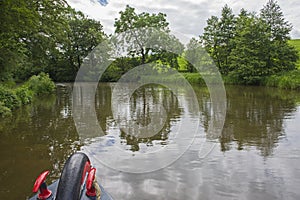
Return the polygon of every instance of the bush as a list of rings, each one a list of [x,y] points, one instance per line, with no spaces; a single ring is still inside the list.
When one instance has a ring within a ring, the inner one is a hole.
[[[21,102],[23,105],[28,104],[32,101],[33,95],[33,91],[29,90],[29,88],[24,85],[20,87],[15,90],[15,92],[18,98]]]
[[[5,85],[0,85],[0,116],[6,116],[11,115],[11,110],[12,110],[22,105],[24,105],[30,103],[35,95],[49,94],[54,92],[52,91],[54,91],[56,87],[54,83],[49,77],[48,74],[42,73],[40,73],[40,74],[36,76],[32,76],[26,83],[21,86],[14,89],[9,88]]]
[[[7,80],[4,82],[0,84],[7,88],[14,88],[16,85],[15,81],[11,80]]]
[[[43,72],[36,76],[37,75],[35,75],[30,78],[25,84],[26,87],[30,90],[36,95],[40,95],[53,93],[56,87],[54,83],[50,78],[49,75]]]
[[[187,81],[191,84],[197,84],[204,85],[206,84],[204,80],[200,74],[198,73],[182,73],[182,74]]]
[[[21,105],[21,101],[18,98],[13,89],[10,89],[3,86],[0,86],[0,102],[2,102],[4,106],[10,109],[13,109],[20,106]]]
[[[12,115],[11,110],[12,109],[10,109],[4,105],[4,103],[0,101],[0,116],[5,117],[11,116]]]

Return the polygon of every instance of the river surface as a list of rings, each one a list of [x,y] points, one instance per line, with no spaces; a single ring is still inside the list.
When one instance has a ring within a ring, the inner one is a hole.
[[[72,85],[58,86],[56,95],[37,99],[31,104],[14,111],[12,118],[0,119],[0,199],[26,199],[32,195],[31,190],[35,179],[45,168],[51,171],[48,183],[58,178],[66,159],[75,151],[82,151],[88,154],[97,169],[98,180],[115,199],[129,199],[133,200],[148,199],[226,199],[273,200],[277,199],[294,200],[300,199],[300,93],[296,91],[285,91],[273,88],[230,86],[226,87],[227,98],[225,102],[227,108],[223,128],[219,135],[210,134],[209,129],[215,117],[209,92],[206,87],[192,86],[198,102],[195,106],[191,94],[179,89],[175,92],[157,85],[146,85],[134,92],[132,96],[122,102],[115,102],[111,95],[116,84],[104,84],[100,83],[95,96],[95,116],[102,133],[90,131],[90,135],[85,135],[80,132],[87,124],[75,122],[72,104]],[[88,101],[83,101],[82,106],[86,108],[90,106]],[[131,86],[124,84],[124,94]],[[89,116],[83,112],[82,117]],[[151,130],[147,129],[151,124]]]

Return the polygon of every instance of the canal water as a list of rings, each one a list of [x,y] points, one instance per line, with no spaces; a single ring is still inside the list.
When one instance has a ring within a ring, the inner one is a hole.
[[[206,87],[192,86],[197,100],[197,106],[193,100],[193,95],[179,88],[176,92],[157,85],[147,85],[138,89],[128,98],[122,99],[123,93],[113,95],[115,84],[100,83],[96,91],[94,106],[89,105],[89,100],[81,104],[86,107],[95,107],[95,114],[98,127],[94,132],[89,127],[91,134],[83,135],[82,130],[88,124],[78,123],[77,117],[88,117],[87,113],[74,114],[71,84],[59,85],[56,95],[35,99],[33,103],[16,110],[11,118],[0,118],[0,199],[26,199],[32,195],[31,190],[35,179],[41,171],[48,169],[51,171],[48,183],[58,178],[68,156],[77,151],[82,151],[89,155],[97,170],[98,180],[115,199],[206,199],[265,199],[300,199],[300,93],[296,91],[286,91],[273,88],[260,87],[226,86],[226,113],[219,136],[209,132],[213,120],[217,123],[222,120],[215,116],[209,91]],[[122,90],[124,93],[132,86],[124,84]],[[81,90],[83,97],[86,90]],[[118,101],[114,100],[119,96]]]

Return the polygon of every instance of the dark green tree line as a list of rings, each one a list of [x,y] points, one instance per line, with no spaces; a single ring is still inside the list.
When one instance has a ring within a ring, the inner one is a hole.
[[[30,1],[24,0],[3,0],[0,3],[1,10],[0,15],[1,26],[0,33],[0,76],[2,81],[13,79],[21,81],[27,79],[32,75],[42,72],[50,73],[51,77],[58,81],[68,81],[73,80],[83,58],[98,44],[105,38],[100,22],[88,18],[82,13],[76,11],[69,6],[65,0],[34,0]]]
[[[239,15],[235,16],[227,5],[222,9],[222,13],[220,18],[213,16],[207,20],[207,25],[202,36],[200,36],[200,42],[214,60],[220,71],[223,75],[227,75],[234,83],[251,84],[259,84],[266,77],[275,74],[295,69],[295,64],[298,58],[297,52],[294,47],[288,44],[290,38],[289,34],[292,29],[292,25],[284,19],[283,13],[277,2],[273,0],[269,0],[265,6],[261,10],[259,14],[249,12],[243,9],[241,10]]]

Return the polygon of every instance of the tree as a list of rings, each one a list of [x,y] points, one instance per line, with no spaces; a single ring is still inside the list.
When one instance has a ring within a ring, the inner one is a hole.
[[[229,63],[228,58],[233,47],[230,40],[234,37],[235,29],[235,17],[231,8],[226,4],[222,9],[221,18],[213,16],[207,20],[207,25],[204,29],[204,33],[200,38],[202,43],[205,47],[207,51],[212,57],[217,65],[219,69],[222,74],[226,74],[230,71],[228,67]]]
[[[203,48],[201,46],[201,44],[196,38],[192,38],[187,45],[186,51],[184,53],[184,58],[189,61],[190,61],[187,65],[187,70],[190,72],[196,72],[196,70],[194,66],[190,63],[196,63],[198,59],[199,48]]]
[[[37,74],[41,72],[47,72],[51,71],[50,66],[59,55],[60,54],[59,47],[66,41],[67,33],[66,29],[67,23],[66,17],[68,13],[68,4],[63,0],[45,0],[41,1],[36,0],[32,1],[26,1],[26,2],[32,11],[34,16],[36,16],[37,20],[34,24],[34,28],[30,30],[23,32],[22,37],[28,51],[27,55],[31,65],[23,65],[18,68],[14,73],[15,76],[20,79],[26,79],[32,75]]]
[[[62,64],[66,66],[57,66],[56,71],[58,72],[57,77],[59,79],[74,80],[76,74],[80,67],[82,63],[84,58],[98,45],[104,40],[106,36],[103,31],[103,27],[100,22],[93,19],[87,18],[82,12],[76,11],[70,8],[69,12],[70,14],[68,18],[68,25],[66,30],[67,32],[67,39],[61,48],[63,53],[63,60]]]
[[[277,2],[278,1],[270,0],[268,2],[261,11],[260,16],[262,20],[266,23],[267,28],[266,33],[268,36],[268,43],[265,44],[268,46],[268,55],[266,56],[267,60],[267,68],[272,68],[273,74],[278,72],[287,71],[295,69],[295,62],[297,61],[298,57],[297,51],[290,44],[289,46],[288,40],[290,40],[289,34],[292,29],[292,25],[284,19],[284,17],[280,7]]]
[[[230,63],[230,71],[229,75],[231,79],[238,83],[249,84],[259,84],[261,78],[270,74],[272,69],[268,68],[265,59],[267,53],[267,49],[266,44],[268,40],[268,35],[266,35],[266,25],[264,21],[257,17],[253,14],[247,14],[243,12],[239,16],[237,20],[236,29],[236,34],[234,40],[233,39],[234,46],[229,57]]]
[[[273,0],[269,0],[267,4],[265,5],[261,11],[260,15],[263,20],[264,20],[268,27],[269,36],[269,40],[272,41],[276,40],[281,41],[285,41],[290,39],[290,38],[289,34],[292,29],[292,25],[284,19],[283,13],[280,7],[277,2]]]
[[[6,80],[12,78],[20,81],[25,80],[31,76],[43,72],[51,73],[51,79],[69,81],[73,80],[83,58],[97,45],[102,41],[104,34],[100,22],[88,18],[80,12],[77,12],[69,6],[65,0],[34,0],[30,1],[22,0],[5,0],[0,2],[1,9],[0,16],[1,29],[0,30],[0,81]]]
[[[226,4],[223,8],[220,20],[220,47],[219,52],[221,60],[221,69],[220,69],[222,74],[228,74],[229,70],[229,63],[228,58],[231,52],[233,47],[232,40],[234,38],[236,21],[235,16],[233,13],[232,9]]]
[[[183,46],[178,39],[170,35],[170,31],[166,19],[166,15],[162,13],[155,14],[151,14],[143,12],[139,14],[136,13],[134,8],[127,5],[125,11],[120,11],[120,19],[115,19],[115,33],[123,33],[120,38],[117,42],[122,44],[126,48],[125,51],[127,51],[129,56],[136,57],[141,57],[141,65],[146,63],[155,57],[154,55],[160,59],[167,59],[169,63],[174,62],[175,58],[174,54],[165,52],[168,50],[176,49],[177,52],[183,51]]]
[[[1,27],[0,32],[0,71],[1,81],[11,78],[11,74],[13,70],[19,67],[28,63],[28,58],[27,54],[28,52],[25,41],[26,39],[24,34],[37,29],[36,25],[38,22],[38,17],[34,11],[30,7],[28,1],[22,0],[7,0],[3,1],[0,1],[1,12],[0,13],[0,23]]]
[[[204,29],[204,32],[202,36],[200,36],[201,43],[202,43],[207,51],[214,60],[220,70],[221,68],[221,60],[219,52],[220,44],[219,34],[221,31],[220,32],[220,27],[219,18],[216,16],[211,16],[207,21],[207,25]]]

